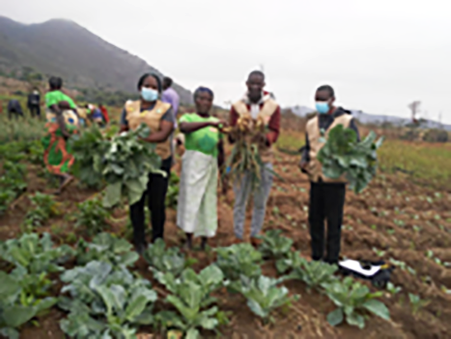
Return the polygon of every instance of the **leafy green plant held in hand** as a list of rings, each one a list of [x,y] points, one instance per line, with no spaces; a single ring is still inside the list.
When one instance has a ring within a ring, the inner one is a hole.
[[[168,272],[178,277],[186,267],[186,263],[184,255],[180,253],[179,247],[166,248],[165,242],[161,239],[157,239],[154,244],[150,244],[144,253],[144,257],[151,267],[149,268],[155,273],[160,272],[164,273]]]
[[[81,182],[89,187],[100,188],[103,183],[103,178],[101,170],[103,155],[106,151],[106,147],[104,139],[104,136],[96,125],[94,125],[79,135],[74,135],[70,140],[72,152],[76,160],[71,169],[73,173]]]
[[[266,125],[261,117],[255,123],[251,117],[242,117],[238,119],[236,126],[226,128],[230,138],[234,143],[230,155],[226,161],[226,167],[230,169],[226,175],[233,181],[241,182],[245,173],[250,184],[250,188],[253,192],[260,184],[262,171],[264,164],[260,155],[260,149],[264,142],[264,136],[266,132]],[[265,169],[273,174],[278,176],[273,170]],[[252,142],[256,139],[261,139],[257,142]]]
[[[272,322],[274,321],[271,316],[271,312],[278,308],[289,304],[292,300],[297,298],[297,296],[293,297],[289,297],[289,292],[287,288],[283,287],[276,287],[283,280],[279,279],[275,279],[263,276],[250,279],[242,276],[241,281],[233,283],[235,287],[241,294],[247,298],[247,303],[251,311],[262,319],[264,323]]]
[[[36,192],[34,196],[30,198],[34,208],[28,212],[25,218],[24,225],[29,229],[43,225],[45,221],[52,217],[60,215],[59,203],[55,201],[53,196],[45,194],[38,192]]]
[[[153,324],[154,319],[152,314],[153,304],[157,299],[157,295],[151,288],[149,281],[133,277],[125,267],[114,268],[110,263],[93,261],[84,267],[78,267],[64,273],[61,277],[62,282],[71,283],[62,288],[62,293],[68,292],[71,298],[63,297],[58,305],[63,309],[70,312],[68,318],[61,321],[60,325],[62,330],[71,337],[82,338],[122,338],[129,339],[136,338],[137,326]]]
[[[148,173],[159,173],[165,176],[166,174],[160,170],[161,163],[161,159],[155,152],[156,144],[146,142],[141,139],[147,137],[150,132],[148,127],[142,124],[138,129],[111,136],[100,133],[96,126],[91,129],[84,132],[82,138],[74,139],[72,146],[74,151],[74,156],[76,161],[80,161],[80,167],[76,169],[75,173],[81,178],[85,178],[87,174],[93,172],[104,180],[107,185],[103,201],[104,207],[112,207],[119,204],[122,196],[127,197],[130,205],[134,204],[141,199],[143,192],[147,189]],[[95,148],[90,142],[94,142]]]
[[[261,270],[260,265],[262,262],[262,256],[260,252],[254,249],[253,245],[246,243],[241,243],[226,247],[216,249],[217,257],[216,265],[221,269],[227,279],[234,281],[240,279],[241,274],[249,278],[253,277],[257,277],[261,275]]]
[[[218,310],[218,306],[212,306],[217,300],[210,295],[223,285],[223,281],[224,277],[222,272],[216,265],[211,265],[202,270],[198,275],[192,269],[188,268],[181,274],[180,278],[176,278],[172,273],[161,273],[156,276],[159,282],[164,285],[171,294],[167,296],[166,301],[173,305],[177,309],[177,313],[169,311],[163,311],[157,316],[163,328],[174,328],[182,330],[185,334],[185,338],[193,339],[200,338],[199,329],[215,330],[219,324],[218,318],[224,314]]]
[[[382,296],[384,292],[371,293],[368,287],[360,283],[355,281],[351,277],[347,277],[342,281],[337,280],[331,283],[323,285],[327,295],[334,303],[338,308],[328,314],[327,319],[332,326],[336,326],[342,323],[346,317],[346,323],[353,326],[357,326],[362,329],[365,325],[365,317],[360,313],[363,311],[367,311],[386,320],[390,320],[389,310],[384,304],[375,299]]]
[[[304,258],[300,258],[300,266],[293,269],[292,273],[287,276],[286,275],[286,279],[294,279],[301,280],[305,282],[309,288],[317,288],[325,284],[333,282],[337,278],[333,275],[337,272],[338,268],[336,265],[330,265],[326,263],[319,261],[308,261]]]
[[[282,232],[281,230],[269,230],[262,238],[263,242],[261,244],[259,248],[260,251],[263,255],[263,257],[267,257],[275,259],[280,259],[286,257],[291,250],[293,244],[293,240],[286,237],[281,236]]]
[[[91,199],[78,204],[78,211],[76,215],[76,227],[82,227],[86,229],[88,235],[94,235],[104,231],[109,227],[108,223],[106,221],[110,215],[107,209],[104,208],[101,201],[98,199]]]
[[[330,130],[325,144],[318,153],[317,158],[322,163],[322,170],[325,176],[334,179],[338,179],[345,174],[351,188],[354,192],[359,193],[365,188],[376,174],[377,166],[377,151],[383,142],[383,137],[376,141],[377,136],[372,130],[362,142],[357,142],[357,135],[355,131],[349,128],[344,128],[343,125],[338,125]]]
[[[88,243],[82,239],[77,243],[77,263],[80,265],[84,265],[92,261],[100,261],[109,263],[115,266],[132,266],[139,259],[139,255],[133,250],[133,246],[126,240],[122,238],[118,238],[110,233],[101,233],[94,237],[91,243]]]

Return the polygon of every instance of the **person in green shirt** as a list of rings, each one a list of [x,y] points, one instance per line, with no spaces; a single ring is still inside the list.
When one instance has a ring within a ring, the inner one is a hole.
[[[184,114],[179,120],[181,132],[185,134],[185,150],[182,160],[182,168],[181,172],[177,214],[177,226],[185,232],[187,237],[186,247],[192,249],[192,239],[193,235],[202,237],[201,248],[205,249],[208,237],[213,237],[216,233],[218,223],[217,212],[217,200],[218,168],[222,170],[224,159],[224,153],[221,129],[226,126],[226,122],[222,121],[210,115],[214,94],[209,88],[201,87],[194,92],[194,99],[196,107],[196,113]]]
[[[60,177],[60,187],[56,193],[60,194],[65,187],[74,179],[68,172],[74,161],[67,140],[73,134],[78,132],[79,124],[79,118],[76,112],[76,106],[73,100],[66,94],[62,90],[62,79],[57,77],[51,77],[49,80],[49,90],[45,96],[47,125],[46,123],[47,132],[42,141],[45,148],[44,161],[49,172]]]
[[[50,84],[50,91],[46,92],[45,98],[46,106],[50,108],[54,106],[59,106],[61,102],[65,104],[62,105],[67,106],[71,109],[76,109],[77,107],[73,100],[66,94],[61,90],[62,82],[61,78],[51,78],[49,82]]]

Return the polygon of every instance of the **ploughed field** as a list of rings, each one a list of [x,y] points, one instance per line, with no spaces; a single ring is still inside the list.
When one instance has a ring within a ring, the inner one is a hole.
[[[451,191],[444,185],[429,186],[409,174],[398,171],[393,174],[387,170],[381,173],[361,195],[348,192],[342,234],[342,256],[353,259],[383,260],[395,266],[391,281],[393,285],[391,289],[383,289],[383,295],[379,299],[390,309],[390,322],[371,314],[366,321],[363,329],[344,323],[336,327],[330,326],[326,317],[336,307],[321,289],[309,289],[306,283],[300,280],[292,280],[281,283],[290,290],[290,295],[299,295],[299,299],[293,300],[290,306],[279,308],[273,312],[273,321],[264,322],[247,307],[245,297],[237,293],[228,293],[224,287],[212,293],[218,298],[216,305],[229,316],[229,324],[218,327],[223,337],[236,338],[447,338],[451,332],[451,224]],[[275,170],[284,180],[275,179],[267,207],[264,231],[281,230],[284,236],[293,240],[292,250],[300,252],[302,257],[309,258],[308,205],[309,182],[297,168],[298,156],[276,152]],[[76,225],[80,215],[78,204],[96,196],[96,190],[84,188],[74,181],[62,195],[54,198],[56,213],[30,228],[35,233],[49,232],[55,244],[75,245],[80,238],[91,239],[92,235],[84,225]],[[27,190],[14,201],[0,218],[0,240],[19,238],[22,232],[30,229],[26,224],[27,213],[37,208],[30,199],[37,192],[50,194],[54,189],[38,158],[33,165],[25,160]],[[231,189],[218,199],[219,227],[216,237],[210,241],[210,248],[202,253],[197,247],[185,255],[197,260],[191,265],[197,272],[216,261],[215,248],[229,246],[233,240],[233,193]],[[65,338],[58,322],[67,315],[55,306],[21,328],[21,338]],[[146,261],[142,257],[129,268],[150,281],[159,298],[155,305],[155,311],[173,309],[163,301],[169,292],[155,280]],[[111,212],[103,229],[130,240],[130,227],[125,206]],[[168,207],[165,235],[166,245],[181,247],[184,236],[176,227],[176,211]],[[281,276],[275,268],[275,260],[268,259],[261,264],[264,276],[276,277]],[[152,334],[152,327],[144,326],[138,330],[140,338],[158,338],[161,334]],[[62,285],[57,274],[51,274],[55,282],[49,294],[57,296]],[[9,272],[13,267],[1,260],[0,269]],[[215,332],[202,330],[202,337],[215,337]],[[65,262],[65,269],[75,267],[75,260]],[[384,145],[385,158],[389,152],[390,140]],[[251,214],[249,207],[247,221],[249,227]],[[179,172],[180,161],[173,170]],[[377,290],[365,281],[372,291]],[[407,149],[410,144],[402,143]],[[416,144],[411,147],[424,147]]]

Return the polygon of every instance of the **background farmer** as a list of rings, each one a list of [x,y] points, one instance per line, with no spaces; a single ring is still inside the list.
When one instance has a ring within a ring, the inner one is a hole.
[[[19,115],[22,117],[24,117],[23,111],[21,105],[19,101],[15,99],[11,99],[8,103],[7,109],[8,113],[8,119],[12,119],[13,114],[17,120]]]
[[[30,112],[31,117],[36,117],[40,118],[40,94],[37,88],[34,88],[32,92],[28,95],[27,106]]]
[[[68,140],[72,134],[77,133],[80,126],[80,121],[76,111],[76,105],[72,98],[65,94],[62,89],[63,83],[62,79],[58,77],[51,77],[49,80],[49,91],[45,94],[46,110],[46,128],[47,132],[42,141],[45,150],[44,157],[44,161],[49,172],[60,177],[60,187],[56,193],[60,194],[65,187],[74,179],[69,173],[70,168],[73,164],[75,160],[71,153],[71,149]]]
[[[163,92],[161,96],[161,101],[168,103],[172,106],[172,110],[174,117],[175,124],[174,126],[174,130],[178,128],[177,121],[177,117],[180,100],[178,93],[172,88],[173,80],[168,77],[164,77],[162,85],[163,89]],[[175,149],[174,145],[172,141],[175,135],[171,134],[171,150],[174,155],[175,153]],[[173,158],[173,165],[175,162],[175,158]]]

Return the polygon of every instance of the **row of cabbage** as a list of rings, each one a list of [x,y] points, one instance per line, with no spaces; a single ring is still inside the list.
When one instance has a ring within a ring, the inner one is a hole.
[[[20,239],[12,239],[0,244],[0,254],[4,267],[0,274],[0,334],[12,338],[17,338],[21,327],[27,323],[33,323],[53,307],[57,307],[68,314],[59,324],[66,335],[75,338],[135,338],[139,329],[144,327],[154,332],[183,334],[185,338],[200,338],[202,331],[219,331],[220,326],[228,324],[228,312],[222,308],[218,297],[227,293],[241,294],[246,299],[249,309],[266,324],[274,321],[273,316],[276,309],[287,307],[299,297],[290,293],[283,283],[289,280],[299,280],[305,282],[309,289],[316,289],[330,298],[337,308],[326,317],[333,326],[345,322],[363,328],[369,312],[389,320],[389,310],[377,298],[381,296],[380,292],[373,293],[364,285],[350,278],[340,279],[335,276],[336,267],[319,262],[309,262],[292,249],[292,240],[282,236],[279,231],[269,231],[263,238],[263,242],[258,250],[246,243],[216,249],[217,261],[198,272],[192,269],[193,259],[185,257],[177,247],[166,247],[162,239],[149,246],[144,255],[156,286],[132,269],[139,257],[129,242],[108,233],[100,233],[90,242],[81,239],[73,249],[66,245],[54,246],[48,233],[38,237],[36,233],[24,234]],[[261,268],[266,259],[274,260],[279,274],[278,278],[263,276]],[[64,285],[58,289],[58,282]]]

